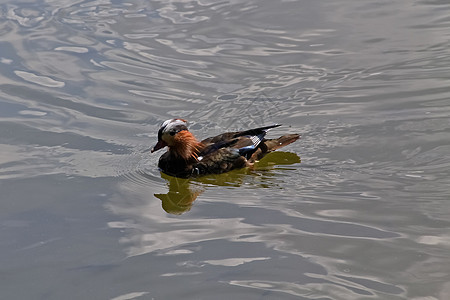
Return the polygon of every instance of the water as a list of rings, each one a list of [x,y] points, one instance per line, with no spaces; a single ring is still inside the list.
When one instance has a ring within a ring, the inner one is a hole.
[[[450,5],[445,1],[133,1],[3,1],[0,5],[0,181],[1,194],[0,227],[0,294],[2,299],[400,299],[450,299],[450,187]],[[160,122],[175,116],[191,120],[191,130],[200,138],[226,131],[283,122],[284,126],[270,131],[270,136],[300,132],[302,139],[262,161],[255,170],[241,170],[230,174],[187,181],[162,176],[156,168],[159,153],[150,154]]]

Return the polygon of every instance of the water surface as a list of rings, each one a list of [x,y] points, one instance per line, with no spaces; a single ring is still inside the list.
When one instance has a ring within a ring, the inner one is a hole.
[[[2,191],[0,217],[0,296],[6,299],[414,299],[450,299],[450,203],[450,18],[450,5],[445,1],[170,1],[96,1],[4,1],[0,6],[0,185]],[[274,137],[286,133],[301,133],[301,140],[264,159],[255,170],[245,170],[188,181],[162,176],[156,167],[160,153],[148,153],[156,141],[159,123],[174,116],[189,119],[194,133],[201,139],[225,131],[277,123],[285,125],[269,132]]]

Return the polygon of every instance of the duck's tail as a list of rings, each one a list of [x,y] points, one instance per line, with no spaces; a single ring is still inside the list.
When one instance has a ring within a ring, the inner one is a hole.
[[[278,149],[294,142],[300,138],[300,134],[287,134],[275,139],[270,139],[264,140],[263,140],[262,144],[261,142],[258,148],[252,155],[248,161],[252,163],[261,159],[268,153],[269,153]]]
[[[269,139],[265,141],[264,142],[268,152],[273,151],[285,146],[294,142],[300,138],[300,134],[288,134],[280,137],[276,139]]]

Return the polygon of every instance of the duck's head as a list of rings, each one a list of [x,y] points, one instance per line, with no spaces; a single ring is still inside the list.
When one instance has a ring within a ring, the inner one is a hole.
[[[166,146],[173,147],[177,144],[178,140],[177,138],[177,134],[182,131],[188,131],[187,125],[187,121],[182,119],[170,119],[163,122],[158,132],[158,142],[151,150],[152,153]]]

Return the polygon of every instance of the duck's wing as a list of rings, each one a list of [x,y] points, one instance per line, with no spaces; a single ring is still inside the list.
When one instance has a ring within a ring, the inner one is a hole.
[[[258,136],[262,135],[264,137],[268,130],[272,128],[278,127],[282,125],[280,124],[275,124],[267,126],[252,129],[243,131],[229,132],[225,133],[212,137],[203,140],[202,143],[206,145],[208,144],[212,144],[226,142],[242,136]]]
[[[230,148],[237,149],[239,155],[249,158],[257,148],[263,140],[269,129],[280,126],[279,124],[272,125],[243,131],[233,132],[229,132],[213,137],[208,138],[202,141],[204,148],[199,154],[200,157],[205,157],[221,149],[226,148]]]
[[[234,169],[245,167],[247,164],[247,159],[239,153],[239,149],[229,147],[225,147],[216,150],[204,156],[198,156],[198,162],[192,166],[192,174],[193,176],[209,174],[218,174],[230,171]]]

